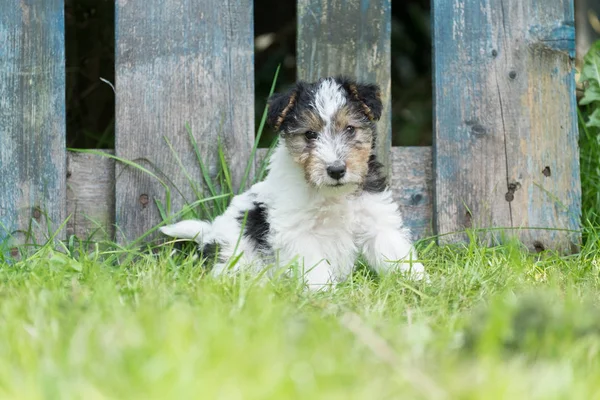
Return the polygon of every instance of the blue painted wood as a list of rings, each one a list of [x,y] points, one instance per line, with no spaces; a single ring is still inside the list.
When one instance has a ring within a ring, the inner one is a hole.
[[[65,82],[64,2],[60,0],[22,0],[18,1],[1,1],[0,10],[0,172],[0,248],[26,242],[44,243],[66,217]],[[64,237],[64,231],[57,236]]]
[[[197,158],[186,131],[186,124],[190,124],[204,162],[214,178],[217,172],[218,159],[217,148],[220,135],[230,167],[234,188],[238,187],[244,172],[254,139],[253,1],[247,0],[120,0],[116,5],[116,156],[136,162],[158,176],[172,191],[172,211],[179,211],[184,204],[197,200],[191,185],[201,186],[202,177]],[[155,204],[155,198],[166,204],[166,190],[156,179],[132,167],[117,162],[116,180],[116,219],[118,240],[128,242],[138,237],[160,222],[159,212]],[[179,163],[163,137],[168,139],[181,163]]]
[[[313,81],[323,77],[343,74],[362,81],[378,83],[382,90],[382,100],[385,106],[378,128],[378,157],[390,168],[391,128],[391,44],[391,0],[298,0],[297,74],[299,79]]]
[[[530,0],[515,2],[492,0],[433,0],[434,65],[435,109],[434,114],[435,228],[441,234],[472,228],[511,228],[502,233],[518,237],[532,250],[552,248],[568,252],[579,240],[579,235],[565,231],[548,229],[578,230],[581,210],[581,201],[574,73],[574,56],[575,44],[573,0],[545,2]],[[465,240],[464,234],[439,238],[444,243]],[[488,241],[501,240],[502,236],[488,233],[481,236]]]
[[[433,233],[432,224],[432,203],[433,199],[432,176],[432,148],[427,146],[417,147],[392,147],[391,157],[392,171],[390,183],[394,199],[398,205],[404,221],[404,225],[410,229],[414,240],[430,237]]]

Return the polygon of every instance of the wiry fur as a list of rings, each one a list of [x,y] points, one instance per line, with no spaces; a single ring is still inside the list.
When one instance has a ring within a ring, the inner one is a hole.
[[[424,267],[416,261],[417,255],[409,239],[409,231],[405,228],[373,150],[376,136],[376,121],[381,117],[382,105],[377,86],[360,84],[344,78],[327,78],[311,84],[300,82],[287,93],[273,95],[269,102],[268,122],[280,131],[279,143],[270,160],[267,178],[244,193],[234,197],[226,212],[211,223],[203,221],[184,221],[160,229],[165,235],[197,241],[207,251],[218,249],[218,262],[213,268],[213,274],[225,273],[230,259],[242,255],[232,270],[262,271],[267,266],[276,265],[270,271],[295,263],[304,268],[306,280],[311,287],[319,287],[344,280],[353,270],[357,256],[361,254],[376,272],[385,273],[396,269],[403,272],[411,271],[413,278],[421,279],[424,275]],[[339,179],[331,176],[328,167],[345,165],[345,173]]]

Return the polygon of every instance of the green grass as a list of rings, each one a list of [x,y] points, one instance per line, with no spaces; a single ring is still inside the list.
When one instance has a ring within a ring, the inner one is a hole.
[[[540,398],[591,399],[600,392],[600,311],[598,300],[600,259],[595,246],[589,245],[577,256],[527,255],[517,244],[487,249],[476,245],[442,248],[430,245],[420,250],[431,275],[431,284],[415,284],[395,274],[379,280],[360,272],[334,292],[315,293],[306,290],[294,279],[263,282],[247,276],[218,279],[207,277],[199,264],[184,254],[168,257],[168,250],[136,254],[136,260],[123,265],[107,262],[113,253],[86,252],[58,253],[47,248],[25,260],[0,266],[0,398],[122,398],[285,399],[486,398]]]
[[[593,92],[580,117],[585,244],[577,255],[563,256],[549,252],[529,254],[517,242],[489,248],[472,243],[443,248],[426,241],[419,243],[420,256],[430,275],[430,283],[412,283],[398,274],[377,278],[363,268],[333,292],[310,292],[295,278],[268,280],[242,275],[217,279],[206,276],[204,266],[187,252],[171,253],[171,244],[150,250],[134,250],[139,242],[123,248],[111,243],[94,246],[71,238],[57,251],[46,245],[33,252],[24,249],[21,261],[7,260],[0,251],[0,399],[348,399],[600,399],[600,236],[599,125],[596,120],[600,94],[600,80],[592,81]],[[208,181],[205,165],[200,164],[210,198],[199,199],[177,214],[171,213],[169,185],[161,181],[168,194],[166,204],[155,203],[165,220],[182,215],[211,217],[223,211],[233,190],[225,158],[220,148],[221,171],[215,182]],[[588,68],[588,77],[600,69]]]
[[[581,73],[581,81],[586,88],[585,93],[580,102],[579,114],[581,165],[583,208],[586,214],[585,221],[595,225],[600,225],[600,41],[597,41],[584,58],[584,62]]]

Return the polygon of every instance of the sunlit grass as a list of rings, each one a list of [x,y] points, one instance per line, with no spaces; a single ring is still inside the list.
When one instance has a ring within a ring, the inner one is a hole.
[[[592,398],[600,390],[598,353],[600,349],[600,313],[598,306],[598,261],[595,249],[584,249],[580,255],[566,258],[549,254],[538,256],[527,255],[517,244],[493,248],[471,245],[454,248],[425,247],[422,255],[431,275],[430,284],[416,284],[396,275],[378,279],[361,272],[332,292],[317,293],[305,290],[300,281],[285,278],[265,282],[243,275],[220,279],[207,277],[203,265],[184,253],[169,256],[170,251],[139,253],[127,264],[105,262],[112,254],[77,252],[64,254],[47,249],[12,265],[0,263],[0,398],[221,398],[226,399],[341,398]]]

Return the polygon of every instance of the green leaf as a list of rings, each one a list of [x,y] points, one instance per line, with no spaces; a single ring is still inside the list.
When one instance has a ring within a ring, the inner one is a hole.
[[[586,127],[596,127],[600,128],[600,45],[600,41],[596,41],[592,46],[584,58],[584,62],[581,74],[580,81],[585,83],[585,88],[584,95],[580,101],[580,105],[589,106],[587,111],[588,115],[588,119],[586,123]]]
[[[598,107],[589,115],[588,120],[586,123],[587,128],[588,127],[593,127],[600,128],[600,107]]]
[[[587,82],[589,86],[586,88],[586,92],[590,91],[597,95],[600,88],[600,41],[598,41],[593,44],[588,52],[584,57],[584,62],[581,75],[580,82]]]
[[[580,105],[587,105],[600,101],[600,91],[589,90],[585,89],[584,95],[580,101]]]

